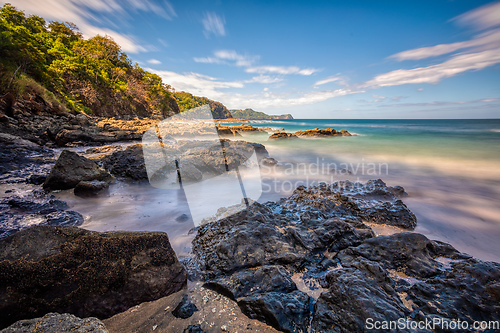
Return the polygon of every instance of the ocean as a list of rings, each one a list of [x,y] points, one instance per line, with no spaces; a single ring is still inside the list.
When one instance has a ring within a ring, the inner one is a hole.
[[[296,186],[348,180],[364,182],[370,179],[381,179],[391,186],[402,185],[409,195],[402,199],[418,218],[416,231],[430,238],[450,243],[459,250],[481,259],[500,262],[500,119],[476,120],[355,120],[295,119],[291,120],[261,120],[252,122],[252,126],[282,129],[288,132],[327,127],[349,131],[353,136],[283,140],[268,140],[269,134],[262,132],[242,132],[242,140],[264,144],[271,157],[279,161],[278,165],[261,169],[261,176],[263,192],[258,202],[273,201],[291,194]],[[85,215],[84,228],[98,231],[117,230],[155,230],[167,232],[174,248],[179,256],[188,255],[193,234],[188,234],[193,225],[186,216],[190,214],[189,206],[184,196],[176,190],[156,189],[149,185],[120,182],[110,187],[110,195],[104,198],[84,199],[76,197],[68,191],[61,191],[58,196],[69,203],[71,208]],[[386,234],[405,231],[394,227],[382,227],[375,225],[374,229],[377,234]],[[199,202],[196,208],[214,209],[210,203]],[[213,198],[223,194],[218,188],[213,188]]]

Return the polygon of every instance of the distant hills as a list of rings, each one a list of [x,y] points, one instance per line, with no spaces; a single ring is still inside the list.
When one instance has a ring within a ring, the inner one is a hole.
[[[246,108],[248,109],[240,110],[229,110],[233,118],[244,119],[293,119],[292,115],[290,114],[276,115],[269,115],[263,112],[255,111],[250,108]]]

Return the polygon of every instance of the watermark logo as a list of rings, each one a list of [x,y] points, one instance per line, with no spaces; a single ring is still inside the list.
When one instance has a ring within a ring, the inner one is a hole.
[[[145,163],[149,181],[152,186],[164,189],[177,189],[184,192],[194,224],[198,225],[205,219],[217,214],[218,209],[222,207],[231,207],[232,214],[247,208],[250,202],[259,198],[262,192],[259,164],[255,150],[252,145],[239,141],[231,141],[220,138],[209,105],[205,105],[173,116],[162,121],[144,133],[142,140]]]

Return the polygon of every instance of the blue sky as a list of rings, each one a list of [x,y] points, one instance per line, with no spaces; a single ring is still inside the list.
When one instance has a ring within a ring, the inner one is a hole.
[[[474,0],[434,1],[247,1],[82,0],[10,0],[12,4],[30,14],[37,14],[49,20],[68,21],[77,24],[86,37],[104,33],[115,39],[134,62],[158,74],[174,88],[220,101],[230,108],[251,108],[269,113],[291,113],[297,118],[500,118],[500,2]]]

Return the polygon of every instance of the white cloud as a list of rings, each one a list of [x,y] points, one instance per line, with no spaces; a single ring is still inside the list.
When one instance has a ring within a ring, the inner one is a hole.
[[[339,81],[340,79],[340,77],[336,76],[331,76],[321,80],[317,81],[314,85],[315,86],[323,85],[332,82]]]
[[[170,71],[162,71],[146,68],[146,70],[157,74],[167,83],[179,91],[187,91],[198,96],[203,96],[214,99],[218,99],[224,95],[219,89],[238,88],[243,88],[244,84],[239,81],[220,81],[219,79],[193,72],[181,74]]]
[[[439,64],[426,67],[421,67],[409,70],[401,69],[382,74],[375,77],[361,86],[364,88],[369,88],[373,89],[383,87],[407,84],[436,83],[440,82],[442,79],[454,76],[461,73],[472,70],[479,70],[500,62],[500,48],[496,49],[474,53],[467,53],[454,56],[451,59]]]
[[[382,96],[373,94],[372,97],[380,100],[384,100],[388,97],[385,96]]]
[[[496,2],[482,6],[474,10],[472,10],[454,18],[453,21],[457,21],[459,24],[472,26],[476,29],[481,30],[494,27],[500,25],[500,2]]]
[[[360,86],[373,89],[381,87],[409,84],[431,83],[435,84],[444,79],[472,70],[479,70],[500,63],[500,29],[490,29],[470,40],[456,43],[444,44],[404,51],[391,56],[398,61],[407,60],[418,60],[448,54],[462,50],[460,53],[451,54],[447,60],[441,63],[425,67],[420,67],[412,69],[401,69],[378,75]],[[483,6],[465,13],[453,19],[462,24],[471,25],[479,29],[495,28],[500,25],[500,2]]]
[[[147,61],[149,63],[154,65],[158,65],[161,64],[161,61],[160,61],[156,59],[151,59]]]
[[[216,36],[224,36],[226,35],[225,26],[225,19],[221,17],[214,13],[205,12],[205,16],[202,20],[202,22],[204,29],[203,34],[204,32],[205,37],[209,38],[210,34],[214,34]]]
[[[255,67],[250,67],[245,70],[247,73],[270,74],[278,74],[285,75],[296,74],[301,75],[308,76],[320,71],[319,69],[309,68],[302,69],[298,67],[294,66],[259,66]]]
[[[9,2],[19,9],[24,11],[28,14],[36,14],[48,20],[52,20],[64,22],[71,22],[77,25],[80,30],[86,38],[92,37],[97,34],[110,36],[120,45],[125,52],[132,53],[145,52],[146,48],[140,45],[133,36],[119,33],[111,29],[99,27],[95,25],[103,22],[92,12],[99,12],[113,15],[121,18],[127,15],[128,11],[143,11],[152,12],[167,19],[172,19],[176,14],[171,4],[167,1],[163,1],[163,7],[150,0],[128,0],[124,1],[110,0],[106,1],[94,0],[46,0],[42,1],[36,0],[10,0]]]
[[[437,106],[444,106],[463,105],[474,104],[493,103],[500,102],[500,98],[487,98],[485,99],[480,99],[465,101],[436,101],[416,103],[406,103],[390,104],[380,105],[380,107],[414,107]]]
[[[469,41],[459,42],[448,44],[442,44],[434,46],[415,49],[401,52],[391,56],[390,58],[394,58],[399,61],[406,60],[418,60],[451,53],[463,49],[474,47],[476,50],[497,48],[500,47],[500,30],[498,29],[480,35]]]
[[[260,75],[258,76],[253,77],[249,80],[245,81],[247,83],[258,83],[267,84],[279,82],[283,81],[283,79],[282,78],[274,77],[266,75]]]
[[[250,66],[259,59],[259,56],[242,55],[233,50],[219,50],[214,52],[214,57],[193,58],[195,62],[201,63],[205,63],[226,64],[233,65],[241,67],[246,67]]]

